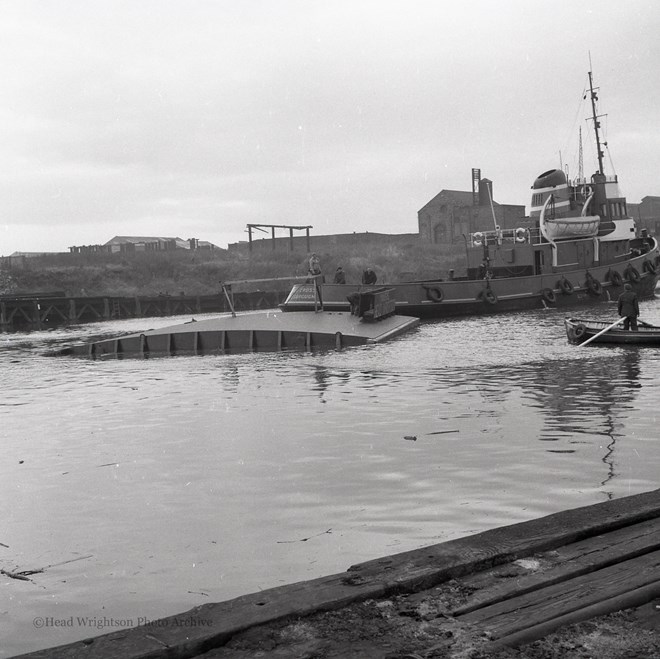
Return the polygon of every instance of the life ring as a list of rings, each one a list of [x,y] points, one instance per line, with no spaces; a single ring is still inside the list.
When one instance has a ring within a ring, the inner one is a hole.
[[[442,302],[444,298],[444,294],[441,288],[437,287],[427,287],[426,290],[427,298],[431,301],[437,303]]]
[[[544,288],[541,292],[542,299],[550,304],[554,304],[556,301],[556,295],[554,290],[550,288]]]
[[[624,273],[627,280],[634,283],[639,282],[640,278],[639,272],[630,264],[626,269]]]
[[[520,227],[515,230],[515,241],[521,243],[527,242],[526,241],[526,236],[527,232],[524,228]]]
[[[608,279],[613,285],[617,287],[621,286],[623,282],[623,278],[619,272],[615,270],[610,270],[608,274]]]
[[[481,246],[483,243],[483,233],[481,232],[477,232],[473,234],[473,245],[476,246]]]
[[[643,269],[648,273],[654,275],[656,274],[656,268],[654,264],[650,261],[646,259],[643,263]]]
[[[481,299],[490,304],[493,305],[497,304],[498,300],[497,296],[492,289],[488,288],[481,291],[480,295]]]
[[[596,279],[590,276],[586,281],[586,286],[589,293],[595,296],[601,295],[602,291],[602,284]]]
[[[576,338],[581,338],[586,332],[586,327],[584,324],[580,323],[574,327],[573,333]]]
[[[563,294],[568,295],[573,294],[574,288],[570,281],[565,278],[561,278],[557,283],[558,288],[560,288]]]

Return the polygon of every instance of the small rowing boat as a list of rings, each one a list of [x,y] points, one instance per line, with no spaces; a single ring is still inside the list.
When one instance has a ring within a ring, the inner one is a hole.
[[[620,326],[614,326],[604,321],[570,318],[566,318],[564,322],[569,342],[576,344],[585,344],[586,342],[598,344],[641,345],[660,346],[660,327],[638,320],[638,331],[625,330]]]

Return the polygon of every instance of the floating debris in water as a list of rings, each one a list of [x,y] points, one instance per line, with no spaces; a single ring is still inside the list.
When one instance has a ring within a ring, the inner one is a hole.
[[[323,535],[332,533],[332,528],[320,533],[307,537],[296,540],[276,541],[277,544],[284,544],[298,542],[305,542],[309,540]]]

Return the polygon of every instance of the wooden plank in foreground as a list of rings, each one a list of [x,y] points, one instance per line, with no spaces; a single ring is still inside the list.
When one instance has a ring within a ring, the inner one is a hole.
[[[514,579],[499,580],[494,584],[480,589],[463,605],[452,610],[453,615],[460,616],[490,605],[562,582],[656,550],[660,550],[660,517],[659,517],[561,547],[552,552],[551,559],[554,563],[551,567],[519,576]],[[463,585],[469,587],[473,585],[479,587],[480,575],[463,578]]]
[[[502,637],[490,643],[490,650],[496,650],[501,647],[516,647],[527,644],[544,637],[562,627],[627,609],[641,606],[660,596],[660,580],[640,588],[624,592],[613,597],[576,610],[571,612]]]
[[[592,536],[611,531],[660,516],[660,490],[654,490],[650,492],[565,511],[522,523],[501,527],[471,536],[362,563],[348,569],[356,578],[365,579],[374,578],[378,575],[388,575],[390,580],[398,581],[404,589],[415,591],[430,588],[446,579],[461,576],[531,555],[537,552],[548,551]]]
[[[539,625],[568,614],[617,597],[624,593],[658,583],[660,574],[660,550],[557,584],[485,607],[461,616],[460,621],[476,624],[490,632],[493,638],[497,639]]]
[[[203,605],[182,614],[157,621],[151,626],[123,630],[67,645],[22,655],[23,659],[176,659],[191,657],[222,645],[240,631],[293,616],[301,617],[320,611],[339,609],[351,603],[430,588],[449,579],[571,543],[660,516],[660,489],[650,492],[558,513],[530,521],[499,528],[470,536],[356,565],[344,573],[275,588],[223,602]]]

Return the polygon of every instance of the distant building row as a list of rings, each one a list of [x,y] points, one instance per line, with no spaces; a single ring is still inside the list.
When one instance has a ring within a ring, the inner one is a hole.
[[[322,235],[313,236],[310,248],[309,227],[286,227],[282,225],[248,225],[248,227],[271,227],[271,237],[258,240],[243,241],[228,245],[229,252],[241,252],[270,250],[281,251],[306,251],[358,244],[377,247],[389,243],[409,244],[420,239],[426,243],[442,245],[461,243],[472,233],[492,229],[497,225],[503,230],[529,226],[529,218],[525,216],[525,205],[500,204],[493,199],[493,182],[482,177],[480,169],[472,169],[472,191],[442,190],[418,211],[418,233],[400,234],[384,234],[369,232]],[[71,254],[123,254],[165,252],[176,250],[215,250],[220,248],[209,242],[191,238],[186,240],[176,237],[156,237],[116,236],[104,244],[75,246],[68,248]],[[628,213],[635,218],[639,229],[646,229],[653,235],[660,236],[660,196],[645,196],[639,204],[627,203]],[[42,254],[20,252],[11,255],[9,265],[20,265],[17,261]],[[289,237],[275,237],[276,227],[289,229]],[[294,237],[292,229],[307,229],[307,235]]]
[[[76,246],[69,247],[70,253],[82,254],[93,253],[124,253],[153,252],[170,251],[178,249],[194,250],[199,249],[213,250],[218,248],[214,244],[194,238],[184,240],[177,237],[146,237],[124,236],[116,236],[104,244]]]

